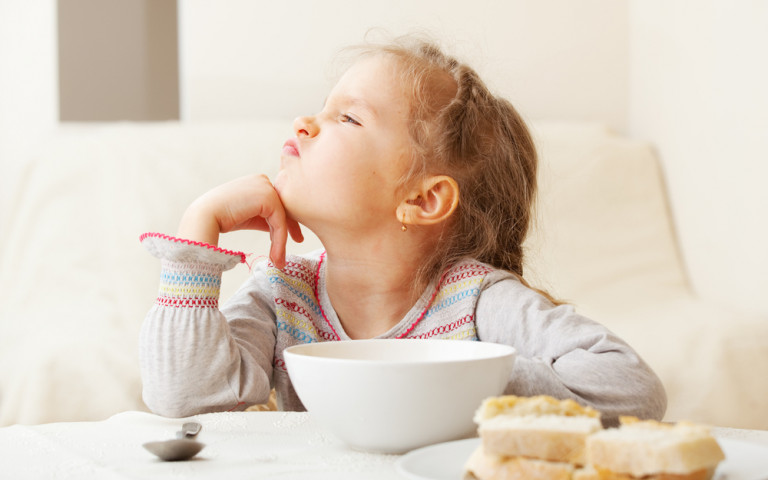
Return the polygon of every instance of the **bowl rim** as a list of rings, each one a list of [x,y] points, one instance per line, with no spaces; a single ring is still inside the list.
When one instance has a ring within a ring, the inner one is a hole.
[[[446,339],[407,339],[356,339],[318,342],[311,342],[289,346],[282,350],[287,361],[290,357],[298,358],[302,357],[306,358],[310,357],[316,361],[327,363],[348,363],[402,365],[417,365],[450,364],[497,359],[517,356],[517,350],[509,345],[492,342]],[[396,359],[389,360],[358,358],[330,357],[306,354],[300,351],[325,344],[355,343],[382,343],[394,341],[403,341],[417,343],[429,343],[445,341],[480,343],[486,345],[491,345],[501,353],[470,358],[432,360]]]

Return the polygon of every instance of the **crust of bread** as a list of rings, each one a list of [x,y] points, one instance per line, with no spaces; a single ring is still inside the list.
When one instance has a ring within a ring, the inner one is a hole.
[[[590,467],[582,468],[577,468],[567,463],[538,460],[521,457],[503,457],[485,453],[482,447],[478,447],[469,458],[465,466],[464,480],[711,480],[714,473],[714,468],[699,470],[685,474],[677,474],[663,473],[639,477]]]
[[[607,429],[587,437],[587,460],[600,471],[608,471],[628,475],[628,477],[613,476],[609,478],[617,480],[634,477],[641,477],[665,474],[670,476],[663,478],[676,479],[686,475],[694,475],[690,478],[706,478],[706,472],[712,470],[725,458],[721,448],[705,426],[682,422],[672,425],[651,421],[641,421],[631,418],[623,418],[621,426],[617,429]]]
[[[556,462],[566,462],[584,466],[586,460],[585,449],[588,435],[602,428],[599,419],[591,417],[566,417],[550,415],[539,416],[510,417],[503,415],[484,421],[478,429],[484,450],[488,454],[513,457],[520,456]]]
[[[644,480],[710,480],[714,473],[714,468],[703,469],[684,474],[662,473],[640,477]],[[572,480],[640,480],[640,478],[626,474],[613,472],[605,470],[599,470],[594,473],[598,476],[583,478],[575,478]]]
[[[582,468],[575,471],[572,476],[572,480],[600,480],[599,473],[590,466],[586,466],[585,468]]]
[[[603,469],[595,469],[590,466],[583,468],[577,468],[570,464],[561,462],[552,462],[521,457],[504,457],[486,453],[480,445],[472,454],[465,465],[464,480],[712,480],[715,468],[697,470],[686,474],[662,473],[638,477],[623,473],[618,473]]]
[[[596,418],[600,418],[600,412],[590,407],[582,406],[572,399],[558,400],[550,396],[542,395],[530,397],[520,397],[512,395],[492,397],[485,399],[477,411],[474,418],[475,422],[479,424],[498,415],[512,415],[516,416],[535,415],[586,416]]]
[[[465,478],[475,478],[479,480],[571,480],[575,468],[572,464],[559,462],[551,462],[520,457],[503,457],[486,453],[480,445],[472,454],[465,465]]]

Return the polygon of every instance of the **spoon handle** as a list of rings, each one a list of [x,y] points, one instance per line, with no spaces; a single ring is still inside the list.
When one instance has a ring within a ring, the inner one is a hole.
[[[177,438],[186,438],[191,439],[196,437],[202,429],[202,425],[196,422],[187,422],[182,425],[181,431],[177,432]]]

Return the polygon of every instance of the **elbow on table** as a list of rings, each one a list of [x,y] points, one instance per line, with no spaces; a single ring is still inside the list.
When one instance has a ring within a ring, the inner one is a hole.
[[[158,395],[151,391],[145,388],[142,396],[144,402],[151,412],[158,415],[171,418],[180,418],[192,416],[197,414],[204,413],[204,409],[194,406],[188,399],[181,397],[169,398],[164,395]]]
[[[646,418],[652,419],[660,421],[664,418],[666,412],[668,401],[666,391],[661,381],[657,378],[651,392]]]
[[[199,390],[190,388],[182,382],[158,382],[145,379],[143,386],[142,397],[145,404],[152,413],[166,417],[175,418],[189,417],[194,415],[231,409],[231,399],[217,398],[205,395]],[[225,405],[228,401],[230,405]]]
[[[181,418],[201,414],[217,412],[244,410],[247,406],[258,403],[267,403],[270,394],[269,387],[267,387],[263,402],[248,401],[244,398],[236,398],[226,390],[211,394],[206,394],[200,391],[185,389],[174,389],[172,385],[157,388],[145,383],[142,394],[144,403],[152,413],[171,418]]]
[[[667,407],[667,396],[665,388],[660,379],[650,367],[646,365],[642,375],[638,375],[635,381],[635,388],[632,388],[633,394],[637,399],[637,413],[633,413],[632,415],[642,419],[649,419],[661,421],[665,415]]]
[[[647,380],[636,383],[632,389],[624,394],[623,398],[615,398],[613,408],[605,407],[603,419],[604,426],[610,427],[619,426],[619,416],[632,416],[644,420],[653,420],[660,421],[664,418],[667,407],[667,397],[665,389],[661,381],[652,374]]]

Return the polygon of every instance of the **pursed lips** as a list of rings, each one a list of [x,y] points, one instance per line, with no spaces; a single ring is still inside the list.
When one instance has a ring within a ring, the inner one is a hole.
[[[284,155],[300,157],[300,155],[297,141],[293,138],[286,140],[283,146],[282,153]]]

